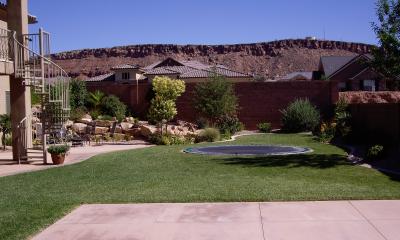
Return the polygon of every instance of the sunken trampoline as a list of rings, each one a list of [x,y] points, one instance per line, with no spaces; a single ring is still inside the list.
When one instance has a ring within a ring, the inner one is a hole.
[[[186,153],[198,154],[209,155],[231,155],[252,156],[270,156],[283,155],[304,154],[310,152],[312,152],[312,150],[308,148],[292,146],[267,145],[230,145],[228,146],[214,146],[202,147],[188,148],[183,151]]]

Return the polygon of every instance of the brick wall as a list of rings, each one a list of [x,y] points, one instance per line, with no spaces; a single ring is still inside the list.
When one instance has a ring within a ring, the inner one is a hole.
[[[352,129],[354,134],[360,138],[359,139],[375,143],[400,143],[400,103],[361,103],[359,104],[350,104],[349,106],[352,118]]]
[[[245,125],[247,129],[255,129],[257,124],[264,121],[271,122],[274,128],[279,128],[281,125],[281,110],[287,107],[289,103],[298,98],[307,98],[320,109],[325,116],[329,114],[332,109],[332,105],[336,102],[338,98],[337,83],[326,81],[292,81],[290,82],[249,82],[235,83],[235,90],[239,100],[239,118]],[[106,93],[116,95],[130,107],[134,110],[133,112],[142,118],[146,116],[146,112],[151,96],[149,96],[150,85],[146,84],[139,84],[139,99],[136,98],[136,84],[97,83],[88,83],[88,88],[91,92],[97,89]],[[199,115],[197,113],[192,104],[195,83],[190,83],[186,85],[186,92],[177,100],[178,116],[176,118],[189,121],[195,121]]]

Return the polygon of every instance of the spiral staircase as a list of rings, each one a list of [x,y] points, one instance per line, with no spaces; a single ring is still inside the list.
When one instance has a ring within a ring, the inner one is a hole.
[[[47,164],[47,155],[46,146],[49,141],[49,136],[51,137],[53,144],[56,138],[61,139],[60,134],[62,131],[64,123],[68,120],[70,111],[69,102],[69,83],[70,79],[65,71],[50,59],[50,34],[40,29],[39,34],[30,34],[24,35],[22,43],[18,41],[15,32],[11,32],[10,41],[10,46],[12,49],[12,59],[14,66],[14,77],[22,79],[25,86],[30,89],[31,93],[37,95],[40,100],[40,112],[26,116],[19,124],[19,146],[20,146],[18,163],[22,162],[43,160],[44,164]]]

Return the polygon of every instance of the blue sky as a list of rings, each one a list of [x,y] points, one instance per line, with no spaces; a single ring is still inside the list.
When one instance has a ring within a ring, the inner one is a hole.
[[[76,49],[106,47],[134,44],[161,43],[188,44],[220,44],[249,43],[291,38],[302,38],[306,36],[314,36],[331,40],[338,40],[368,43],[377,43],[376,38],[371,29],[371,22],[375,21],[375,0],[223,0],[94,0],[29,0],[30,13],[38,17],[39,23],[31,27],[31,31],[36,31],[39,26],[52,33],[52,51],[56,52]]]

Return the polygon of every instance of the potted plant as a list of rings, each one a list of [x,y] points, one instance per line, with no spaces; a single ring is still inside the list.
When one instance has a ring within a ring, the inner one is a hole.
[[[70,146],[65,144],[63,145],[54,145],[49,147],[47,151],[51,154],[53,164],[58,165],[63,164],[64,162],[66,153],[69,151],[70,147]]]

